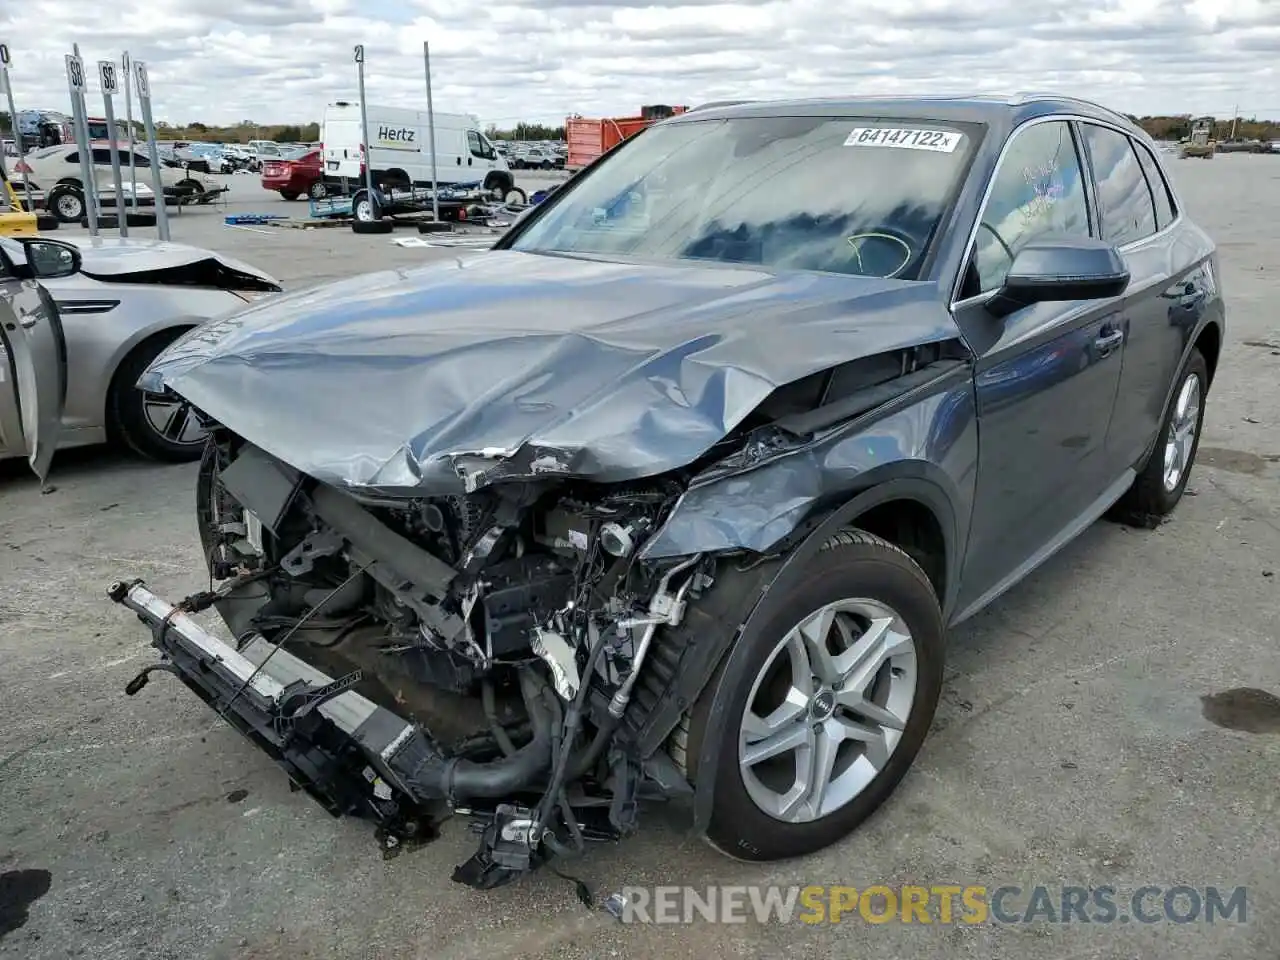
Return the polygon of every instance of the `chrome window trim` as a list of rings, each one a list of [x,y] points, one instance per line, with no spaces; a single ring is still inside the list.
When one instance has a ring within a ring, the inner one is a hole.
[[[997,291],[988,291],[963,299],[957,298],[967,265],[974,252],[978,230],[984,216],[996,181],[1012,144],[1024,131],[1042,123],[1059,122],[1090,124],[1107,128],[1123,135],[1131,141],[1136,139],[1133,132],[1115,123],[1092,117],[1068,113],[1055,113],[1029,119],[1013,130],[1003,144],[985,188],[975,217],[953,282],[949,308],[951,312],[989,300]],[[1117,247],[1121,253],[1168,233],[1181,224],[1184,216],[1181,198],[1174,190],[1156,150],[1148,149],[1171,195],[1177,202],[1174,219],[1163,228],[1151,234]],[[1078,148],[1082,153],[1088,148],[1081,142]],[[1088,162],[1087,156],[1079,156],[1081,164]],[[1137,146],[1131,143],[1131,150]]]

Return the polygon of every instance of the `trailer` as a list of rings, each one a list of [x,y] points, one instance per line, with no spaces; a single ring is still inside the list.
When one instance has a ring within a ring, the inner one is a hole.
[[[566,118],[565,128],[568,151],[565,167],[567,171],[576,172],[593,162],[618,144],[658,121],[689,111],[687,106],[652,105],[641,107],[639,116],[597,119],[574,116]]]

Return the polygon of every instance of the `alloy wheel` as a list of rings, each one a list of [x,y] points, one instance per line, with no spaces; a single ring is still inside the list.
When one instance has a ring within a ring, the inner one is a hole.
[[[1201,401],[1201,390],[1199,377],[1193,372],[1185,379],[1179,390],[1172,413],[1164,454],[1163,486],[1170,493],[1177,489],[1189,467],[1199,425]]]
[[[143,398],[143,410],[148,425],[156,435],[171,443],[186,446],[202,446],[209,432],[201,425],[190,403],[174,396],[146,392]]]
[[[914,705],[917,682],[917,650],[902,616],[879,601],[855,597],[826,604],[788,631],[767,658],[753,682],[739,727],[739,769],[748,794],[761,811],[782,822],[805,823],[824,818],[859,797],[885,767],[901,739]]]

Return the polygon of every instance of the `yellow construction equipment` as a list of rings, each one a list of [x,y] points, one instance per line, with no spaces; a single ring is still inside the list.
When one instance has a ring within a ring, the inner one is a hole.
[[[0,236],[33,236],[38,234],[38,222],[36,214],[25,210],[16,193],[4,172],[0,169]]]

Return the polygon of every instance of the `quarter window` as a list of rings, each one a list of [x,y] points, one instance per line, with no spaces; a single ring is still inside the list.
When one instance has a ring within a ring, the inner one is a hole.
[[[1002,284],[1015,255],[1027,244],[1046,235],[1089,237],[1090,223],[1079,157],[1068,122],[1052,121],[1032,125],[1015,133],[997,173],[976,234],[974,252],[962,296],[971,296],[997,289]]]
[[[1171,190],[1150,150],[1144,145],[1135,141],[1134,145],[1141,166],[1146,176],[1153,197],[1156,216],[1156,230],[1165,229],[1176,216],[1176,209],[1173,203]]]
[[[1156,232],[1156,216],[1151,193],[1128,136],[1110,128],[1087,123],[1082,125],[1096,184],[1103,238],[1118,245],[1137,241]]]

